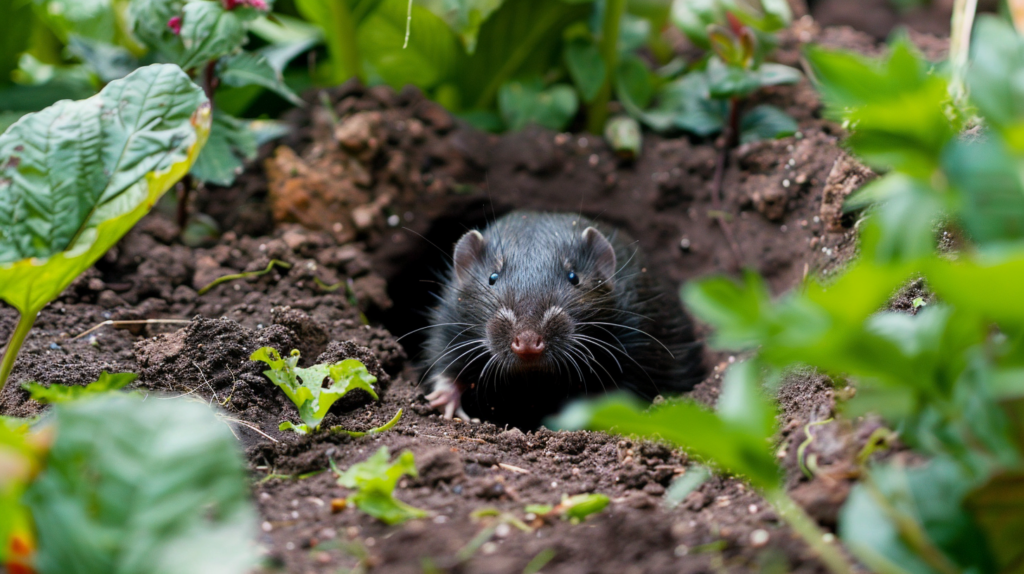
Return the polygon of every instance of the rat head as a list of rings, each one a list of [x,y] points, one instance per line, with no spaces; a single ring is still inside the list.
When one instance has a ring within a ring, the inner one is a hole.
[[[480,374],[487,378],[489,369],[496,373],[535,372],[572,373],[592,355],[584,342],[590,337],[581,332],[581,326],[611,305],[617,259],[613,245],[594,226],[581,230],[578,222],[539,215],[500,221],[483,233],[471,230],[459,240],[454,251],[454,281],[465,323],[482,328],[490,355]]]

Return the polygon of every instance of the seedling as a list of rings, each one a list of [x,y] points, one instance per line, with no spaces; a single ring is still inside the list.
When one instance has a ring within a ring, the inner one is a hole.
[[[292,430],[302,435],[319,430],[320,424],[330,408],[335,402],[354,389],[362,389],[375,400],[379,399],[372,385],[378,380],[366,370],[366,366],[356,359],[346,359],[334,364],[320,364],[307,368],[296,367],[301,354],[295,349],[287,359],[282,359],[277,351],[269,346],[257,350],[251,355],[250,360],[264,362],[271,368],[263,373],[283,391],[298,409],[303,424],[296,425],[289,421],[280,423],[279,430]],[[386,426],[387,428],[396,423],[399,416]],[[330,379],[327,387],[323,386],[326,378]]]
[[[82,101],[62,101],[40,112],[24,116],[0,137],[0,298],[18,310],[21,316],[0,362],[0,386],[6,383],[20,348],[41,309],[108,250],[189,170],[207,139],[211,123],[210,107],[204,95],[177,66],[160,64],[141,68],[121,80],[113,81],[97,95]],[[61,209],[28,209],[30,205],[61,205]]]
[[[580,522],[592,514],[598,513],[604,510],[610,502],[609,496],[599,493],[590,493],[571,496],[563,495],[562,501],[556,505],[528,505],[524,510],[528,513],[533,514],[542,519],[557,517],[576,523]]]
[[[428,512],[397,500],[394,496],[394,491],[400,478],[404,476],[418,476],[412,451],[404,451],[398,455],[392,464],[388,447],[383,446],[364,462],[355,464],[343,472],[339,471],[332,460],[331,467],[338,476],[338,484],[349,489],[356,489],[356,493],[348,497],[347,501],[366,513],[390,525],[398,524],[410,519],[428,517]]]
[[[97,381],[91,383],[85,386],[72,386],[53,383],[47,387],[35,382],[26,383],[22,384],[22,388],[29,392],[33,400],[45,404],[62,403],[107,393],[121,389],[137,379],[138,375],[134,373],[110,373],[103,371]]]

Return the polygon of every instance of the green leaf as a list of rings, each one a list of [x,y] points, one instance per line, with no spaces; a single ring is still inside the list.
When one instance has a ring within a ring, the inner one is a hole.
[[[797,83],[803,76],[801,72],[795,68],[775,63],[762,63],[755,71],[760,86],[786,85]]]
[[[192,168],[191,175],[200,180],[222,186],[229,186],[234,182],[235,178],[243,169],[245,162],[255,159],[258,149],[255,137],[250,130],[246,121],[231,116],[219,110],[214,110],[213,121],[208,141]]]
[[[929,262],[926,273],[930,286],[939,297],[956,307],[976,313],[985,319],[996,323],[1011,332],[1017,332],[1024,324],[1024,300],[1006,295],[1015,291],[1024,281],[1024,253],[1019,248],[1002,254],[958,261],[934,260]]]
[[[332,405],[343,396],[354,389],[363,389],[375,400],[379,399],[372,385],[376,380],[361,362],[355,359],[346,359],[334,364],[320,364],[307,368],[296,367],[300,357],[299,350],[293,350],[288,358],[282,359],[277,351],[269,346],[258,349],[250,356],[250,360],[264,362],[271,368],[263,373],[285,393],[297,408],[304,425],[297,425],[287,422],[281,424],[280,430],[290,429],[303,434],[312,430],[317,430]],[[324,378],[331,377],[331,382],[328,387],[323,386]]]
[[[615,81],[616,94],[621,98],[627,99],[634,105],[642,109],[648,107],[655,91],[655,82],[656,78],[647,67],[643,60],[636,56],[631,55],[622,59],[616,68]]]
[[[413,507],[394,498],[394,493],[398,480],[403,476],[418,477],[412,452],[403,450],[392,464],[387,446],[383,446],[364,462],[355,464],[339,475],[338,484],[358,491],[347,499],[364,512],[390,525],[398,524],[409,519],[425,517],[429,514],[421,509]]]
[[[748,70],[738,66],[728,65],[716,57],[711,57],[707,65],[707,78],[710,97],[720,99],[743,98],[757,90],[761,85],[761,77],[757,72]]]
[[[687,468],[685,473],[673,480],[671,484],[664,494],[663,502],[670,509],[674,508],[684,501],[686,497],[697,489],[710,478],[710,473],[706,467],[696,465],[692,465]]]
[[[488,19],[492,13],[503,4],[505,0],[429,0],[425,3],[427,8],[446,22],[462,41],[468,54],[473,54],[476,48],[477,39],[482,23]]]
[[[657,93],[655,107],[640,115],[640,120],[657,131],[665,131],[673,129],[681,129],[699,136],[706,136],[719,132],[723,129],[728,104],[724,101],[711,99],[707,81],[707,75],[703,72],[695,71],[667,84]]]
[[[950,186],[958,192],[959,205],[957,211],[965,230],[975,242],[983,245],[1003,241],[1024,239],[1024,186],[1019,169],[1020,156],[1014,157],[1000,139],[995,137],[973,142],[957,140],[950,142],[942,157],[942,164]]]
[[[709,25],[723,20],[720,4],[717,0],[673,0],[671,14],[671,21],[698,47],[706,50],[710,48],[707,30]]]
[[[795,120],[783,111],[773,106],[767,105],[759,105],[743,115],[741,122],[741,143],[747,143],[767,139],[777,139],[790,136],[796,133],[798,126]]]
[[[566,84],[556,84],[546,89],[538,78],[527,82],[513,81],[503,86],[499,94],[498,104],[500,112],[508,128],[513,131],[521,129],[530,123],[555,130],[563,130],[576,114],[579,104],[575,91]]]
[[[243,573],[255,566],[255,514],[251,504],[244,463],[234,436],[205,404],[185,401],[147,401],[118,394],[99,399],[61,404],[53,408],[58,437],[47,459],[45,471],[35,480],[24,498],[32,513],[38,536],[37,570],[40,574],[117,572],[125,574],[206,572]]]
[[[280,72],[274,68],[264,55],[250,52],[242,52],[236,55],[223,59],[220,64],[219,77],[222,83],[227,86],[240,87],[251,85],[257,85],[269,89],[294,104],[299,106],[303,105],[303,101],[285,85]]]
[[[52,384],[47,387],[34,382],[22,384],[22,388],[29,392],[33,400],[45,404],[62,403],[118,390],[126,386],[138,378],[136,373],[117,373],[111,374],[103,370],[97,381],[91,383],[85,386]]]
[[[1001,132],[1008,146],[1018,153],[1024,150],[1024,42],[1010,23],[994,16],[980,15],[975,23],[971,53],[971,64],[967,73],[967,80],[970,91],[970,100],[993,128]]]
[[[112,82],[96,96],[79,102],[63,101],[41,112],[24,116],[0,137],[0,297],[25,314],[35,314],[120,239],[190,167],[206,139],[210,121],[209,107],[201,90],[175,65],[154,65],[138,69],[124,79]]]
[[[559,505],[562,509],[564,517],[568,519],[582,520],[591,515],[601,512],[607,507],[610,502],[610,498],[606,495],[601,493],[589,493],[565,497]]]
[[[568,70],[584,101],[589,103],[594,99],[605,81],[607,72],[605,63],[596,44],[590,39],[578,38],[566,44],[564,53],[564,57]]]
[[[231,53],[240,48],[245,39],[246,29],[238,10],[226,10],[219,0],[194,0],[185,4],[183,8],[180,37],[184,50],[178,61],[183,69],[188,70],[202,66],[211,61]]]
[[[409,83],[425,90],[433,88],[454,76],[461,56],[456,38],[445,22],[425,8],[413,4],[412,17],[408,46],[404,47],[406,33],[408,2],[404,0],[383,0],[358,29],[356,34],[359,50],[370,72],[397,90]]]
[[[736,372],[728,377],[724,393],[739,397],[744,393],[749,405],[741,407],[731,400],[723,411],[717,414],[691,402],[674,402],[644,410],[647,406],[623,394],[573,403],[552,422],[555,428],[601,430],[671,442],[702,458],[713,462],[726,471],[742,475],[757,488],[774,489],[780,482],[780,474],[770,447],[769,440],[773,431],[774,409],[754,386],[752,366],[741,367],[733,366]]]
[[[980,530],[961,504],[973,482],[956,463],[947,459],[936,459],[924,466],[905,470],[894,464],[871,469],[870,480],[855,486],[840,514],[839,534],[846,546],[872,569],[879,571],[892,571],[893,565],[910,574],[929,574],[939,571],[928,562],[942,562],[956,570],[983,572],[995,571]],[[925,559],[917,549],[905,541],[922,537],[938,552]]]
[[[126,48],[74,35],[69,38],[67,50],[88,65],[104,84],[125,77],[138,67],[138,60]]]
[[[850,53],[811,48],[807,54],[830,115],[846,122],[852,131],[847,143],[869,166],[883,170],[893,169],[924,179],[931,177],[938,167],[938,160],[945,145],[952,140],[959,129],[945,114],[944,106],[948,98],[947,79],[924,60],[907,40],[899,40],[893,45],[886,59],[872,59]]]
[[[184,50],[180,36],[174,34],[168,25],[169,21],[174,17],[182,15],[186,0],[130,0],[127,11],[134,33],[143,44],[158,51],[168,58],[174,61],[179,61]]]

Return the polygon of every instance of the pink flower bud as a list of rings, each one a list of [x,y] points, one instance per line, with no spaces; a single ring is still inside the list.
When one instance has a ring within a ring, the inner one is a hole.
[[[167,25],[174,35],[179,35],[182,27],[182,16],[174,16],[168,21]]]

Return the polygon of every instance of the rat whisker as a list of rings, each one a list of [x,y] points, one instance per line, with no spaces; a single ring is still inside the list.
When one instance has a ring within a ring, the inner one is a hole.
[[[467,325],[472,326],[476,326],[469,323],[438,323],[440,324],[435,324],[416,329],[407,333],[396,339],[396,342],[401,340],[408,336],[421,331],[432,328],[447,326],[463,326]]]
[[[636,328],[625,325],[605,322],[585,322],[581,325],[604,325],[627,329],[646,336],[659,345],[675,359],[675,356],[670,349],[654,336],[641,329]]]

